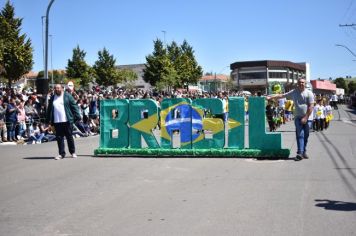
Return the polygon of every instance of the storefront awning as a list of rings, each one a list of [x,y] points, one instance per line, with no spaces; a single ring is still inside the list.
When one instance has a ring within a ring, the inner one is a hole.
[[[324,90],[332,91],[336,91],[336,84],[331,83],[330,81],[324,80],[312,80],[311,82],[313,89]]]

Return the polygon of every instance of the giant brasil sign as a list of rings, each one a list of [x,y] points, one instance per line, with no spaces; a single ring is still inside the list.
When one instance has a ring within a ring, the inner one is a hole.
[[[227,122],[217,116],[223,114],[223,103],[221,99],[214,98],[198,99],[193,100],[185,98],[163,99],[160,110],[155,101],[150,99],[140,99],[130,100],[124,99],[102,100],[100,104],[100,147],[94,151],[95,155],[102,156],[110,155],[131,156],[204,156],[227,157],[251,157],[284,158],[289,156],[291,150],[282,148],[281,133],[272,133],[266,132],[265,111],[265,99],[260,97],[249,97],[249,106],[248,147],[245,146],[245,120],[244,97],[230,97],[228,101],[228,108],[229,114]],[[157,126],[159,121],[161,127],[160,142],[153,133],[153,129]],[[173,136],[179,132],[180,148],[173,148]],[[142,138],[148,146],[143,148]]]

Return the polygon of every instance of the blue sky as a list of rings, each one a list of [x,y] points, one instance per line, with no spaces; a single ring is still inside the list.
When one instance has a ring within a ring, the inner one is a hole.
[[[203,68],[204,72],[229,73],[229,65],[235,61],[256,60],[286,60],[294,62],[310,62],[312,79],[356,75],[356,58],[344,48],[334,46],[341,43],[356,53],[356,27],[339,27],[339,24],[347,24],[356,23],[356,0],[350,0],[235,0],[169,0],[152,0],[148,1],[140,0],[55,0],[50,12],[50,34],[52,34],[52,57],[54,69],[64,69],[72,55],[72,49],[78,45],[87,52],[86,60],[91,66],[97,59],[97,52],[105,47],[115,56],[118,64],[130,64],[145,63],[145,57],[153,51],[153,41],[157,38],[164,40],[164,30],[167,44],[174,40],[180,44],[185,38],[194,49],[197,61]],[[45,15],[49,0],[11,0],[15,7],[16,16],[23,18],[22,32],[27,34],[31,38],[34,49],[34,71],[43,70],[42,24],[41,16]],[[0,0],[0,8],[5,5],[6,0]]]

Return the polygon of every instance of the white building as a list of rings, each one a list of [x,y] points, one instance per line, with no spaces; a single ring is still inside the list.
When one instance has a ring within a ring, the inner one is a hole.
[[[283,85],[286,90],[290,90],[296,82],[298,78],[305,77],[308,82],[310,80],[309,63],[295,63],[287,61],[265,60],[260,61],[244,61],[232,63],[230,66],[231,70],[232,70],[231,75],[232,80],[234,81],[240,90],[246,90],[251,92],[255,92],[260,91],[263,93],[268,93],[268,88],[270,83],[277,82]]]

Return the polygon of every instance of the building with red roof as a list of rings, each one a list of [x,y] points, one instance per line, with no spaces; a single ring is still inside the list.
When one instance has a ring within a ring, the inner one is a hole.
[[[337,87],[336,89],[336,84],[335,84],[328,80],[312,80],[311,83],[313,88],[313,92],[316,94],[331,94],[336,93]]]
[[[200,78],[198,82],[199,87],[204,91],[207,92],[211,92],[226,91],[228,86],[228,81],[229,83],[230,77],[227,75],[219,74],[215,74],[213,75],[206,75]]]

